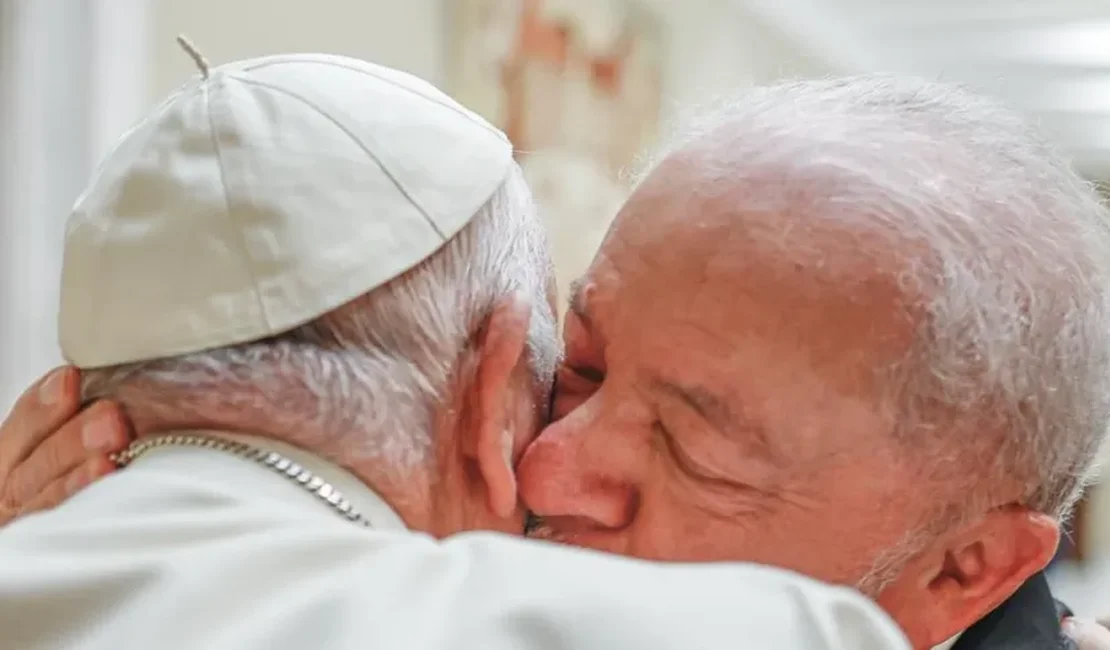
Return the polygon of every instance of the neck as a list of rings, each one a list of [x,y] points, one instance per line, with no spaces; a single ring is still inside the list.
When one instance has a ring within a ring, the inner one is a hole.
[[[280,417],[255,418],[221,417],[217,414],[199,418],[131,417],[136,437],[189,429],[213,430],[274,440],[298,447],[346,469],[372,490],[398,514],[410,530],[436,533],[434,510],[430,497],[431,480],[428,469],[421,467],[404,467],[380,454],[359,453],[360,444],[347,444],[355,437],[373,439],[374,433],[334,432],[303,418],[294,420]],[[295,426],[281,423],[298,422]]]
[[[373,490],[395,510],[410,530],[425,532],[435,534],[433,510],[431,506],[430,493],[431,482],[426,469],[421,467],[399,468],[396,464],[380,457],[369,459],[346,460],[339,455],[335,457],[321,453],[322,456],[347,469]]]

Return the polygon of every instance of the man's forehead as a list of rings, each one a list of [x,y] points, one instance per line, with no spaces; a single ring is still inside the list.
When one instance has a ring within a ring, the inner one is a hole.
[[[620,273],[619,260],[610,260],[616,270],[599,269],[571,286],[568,309],[594,337],[665,361],[665,365],[721,362],[752,341],[763,341],[763,349],[792,349],[804,356],[811,371],[835,375],[846,385],[869,394],[874,388],[875,368],[904,356],[914,335],[916,321],[895,278],[868,277],[866,273],[827,274],[784,263],[773,269],[759,268],[756,260],[748,270],[715,272],[711,263],[700,260],[684,268],[660,262],[642,272]],[[735,369],[741,373],[757,372],[756,368],[743,364]],[[761,364],[775,364],[775,356],[762,360]]]
[[[864,219],[838,217],[804,211],[798,213],[770,210],[754,201],[754,208],[740,200],[693,199],[676,208],[649,201],[631,202],[618,216],[587,280],[576,283],[578,292],[598,284],[594,292],[608,296],[615,276],[628,292],[644,292],[660,298],[669,294],[682,299],[697,291],[724,296],[753,287],[776,286],[776,291],[791,293],[844,293],[881,288],[884,293],[915,291],[904,283],[905,271],[932,263],[931,251],[880,228],[870,228]],[[572,304],[587,312],[591,306],[588,295],[572,296]],[[911,301],[921,296],[903,295]]]
[[[607,339],[644,336],[647,330],[671,330],[660,335],[669,345],[685,350],[689,343],[676,339],[677,328],[730,348],[732,339],[745,336],[790,339],[791,344],[811,348],[819,364],[850,351],[853,356],[885,358],[904,355],[918,315],[914,309],[921,299],[903,280],[907,265],[927,263],[928,250],[919,250],[883,231],[865,227],[864,220],[809,211],[779,213],[775,202],[762,201],[759,186],[746,188],[755,194],[733,193],[678,197],[682,192],[699,193],[671,183],[668,174],[684,175],[683,167],[664,162],[641,186],[619,214],[586,275],[570,286],[569,310],[587,325],[603,329]]]

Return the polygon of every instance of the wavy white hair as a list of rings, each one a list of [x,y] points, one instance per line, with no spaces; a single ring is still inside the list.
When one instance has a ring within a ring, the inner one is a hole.
[[[549,391],[559,350],[555,317],[546,298],[551,268],[544,232],[520,169],[514,165],[506,182],[461,232],[425,261],[397,279],[294,331],[266,340],[166,359],[84,372],[84,398],[117,398],[132,412],[160,420],[202,420],[213,408],[228,408],[309,423],[335,434],[327,444],[345,457],[382,456],[397,464],[410,465],[428,459],[435,414],[449,401],[451,388],[469,380],[468,354],[476,334],[498,301],[524,293],[532,304],[528,345],[529,361],[541,394]]]
[[[921,462],[938,476],[972,472],[976,483],[961,504],[939,504],[934,526],[981,511],[1000,482],[1020,481],[1027,507],[1064,519],[1095,471],[1095,463],[1110,421],[1110,230],[1105,209],[1095,191],[1023,119],[991,101],[947,84],[879,76],[787,83],[730,97],[682,122],[658,160],[677,151],[707,193],[751,186],[737,208],[767,215],[806,214],[805,219],[762,219],[748,236],[787,255],[818,256],[829,241],[809,238],[814,228],[849,236],[861,256],[881,248],[898,260],[894,278],[905,291],[916,336],[907,354],[880,371],[889,406],[899,415],[899,435],[909,442],[927,442],[936,453],[922,455]]]

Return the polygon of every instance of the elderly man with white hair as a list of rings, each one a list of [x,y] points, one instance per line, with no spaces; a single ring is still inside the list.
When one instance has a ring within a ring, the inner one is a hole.
[[[945,85],[884,77],[785,84],[755,91],[717,108],[679,134],[624,207],[571,302],[552,424],[528,450],[519,468],[524,501],[546,519],[545,537],[645,558],[700,561],[739,558],[789,568],[830,581],[858,585],[895,617],[917,648],[955,641],[955,648],[1060,648],[1057,612],[1040,572],[1056,550],[1060,525],[1090,478],[1110,420],[1110,222],[1096,194],[1019,117],[989,101]]]
[[[1041,574],[1056,546],[1061,522],[1089,478],[1110,414],[1110,231],[1096,195],[1019,118],[987,101],[947,86],[907,80],[863,78],[789,84],[745,93],[685,129],[638,186],[574,294],[553,400],[555,421],[534,441],[505,445],[504,458],[522,454],[516,477],[526,504],[543,519],[535,532],[542,537],[651,560],[709,562],[744,560],[790,569],[830,582],[857,586],[889,612],[916,648],[1065,648],[1056,611]],[[241,354],[204,353],[192,369],[180,359],[85,376],[98,393],[122,401],[142,440],[167,413],[191,413],[175,426],[210,426],[212,414],[304,412],[332,399],[350,409],[324,437],[308,438],[328,418],[301,418],[258,432],[325,454],[357,471],[340,438],[388,405],[424,397],[426,423],[459,416],[453,393],[434,387],[364,397],[351,388],[388,375],[345,375],[346,364],[379,358],[359,347],[372,335],[401,347],[416,335],[395,333],[387,321],[381,329],[335,325],[283,334]],[[95,406],[66,425],[73,404],[38,405],[32,396],[8,422],[21,449],[4,453],[9,468],[26,458],[27,486],[72,469],[77,484],[106,470],[102,456],[79,453],[75,441],[81,430],[103,434],[99,453],[122,443],[124,430],[111,405]],[[493,513],[509,513],[510,464],[494,462],[488,435],[456,452],[473,471],[450,484],[453,491],[478,484]],[[293,381],[304,402],[265,387],[268,356],[302,347],[335,351],[317,375],[286,363],[279,377],[319,377],[321,381]],[[449,382],[464,368],[483,378],[482,347],[462,347],[473,355],[428,350]],[[491,419],[518,432],[533,412],[518,406]],[[504,323],[517,323],[516,347],[523,350],[523,313],[504,306]],[[484,329],[477,341],[504,341],[497,327]],[[98,484],[64,505],[87,503]],[[66,491],[63,483],[45,493],[43,504]],[[542,368],[533,352],[531,369],[542,385]],[[238,430],[250,423],[222,420],[220,426]],[[157,395],[186,396],[162,406]]]

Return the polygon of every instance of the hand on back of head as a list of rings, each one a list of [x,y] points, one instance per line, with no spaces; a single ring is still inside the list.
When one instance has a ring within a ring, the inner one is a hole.
[[[84,409],[80,407],[80,376],[76,368],[61,368],[50,373],[31,386],[18,400],[0,427],[0,525],[5,525],[20,516],[56,506],[95,480],[112,472],[116,468],[109,456],[125,447],[130,437],[126,421],[118,406],[110,402],[98,402]]]

